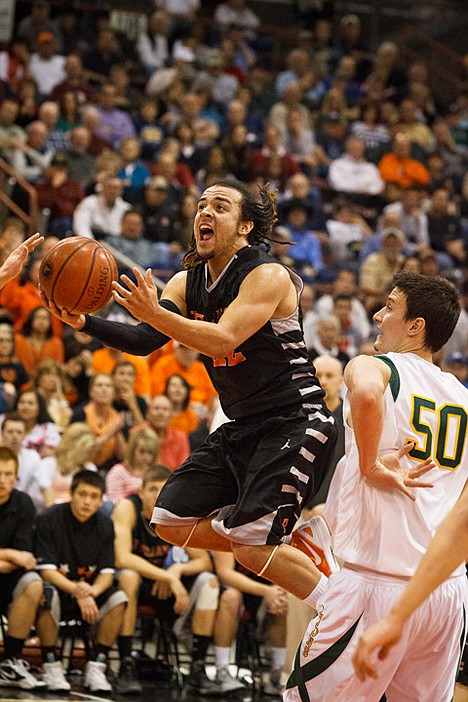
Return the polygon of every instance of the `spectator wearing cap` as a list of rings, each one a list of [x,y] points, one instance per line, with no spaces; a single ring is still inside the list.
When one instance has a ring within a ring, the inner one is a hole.
[[[152,242],[162,242],[166,244],[178,243],[180,246],[179,237],[179,233],[177,225],[180,208],[178,200],[175,196],[173,191],[167,178],[161,175],[157,175],[149,179],[145,185],[143,201],[138,209],[142,216],[144,225],[145,237]]]
[[[20,21],[17,28],[16,34],[28,40],[30,47],[34,47],[41,32],[48,32],[53,34],[57,42],[57,46],[62,47],[62,39],[60,31],[55,21],[50,18],[50,3],[46,0],[34,0],[31,5],[31,14]]]
[[[49,208],[50,214],[48,229],[50,234],[63,238],[72,233],[72,219],[75,209],[86,195],[78,181],[68,178],[68,160],[66,154],[62,152],[56,152],[53,157],[46,171],[46,179],[35,184],[36,191],[38,196],[38,205],[39,209]]]
[[[110,176],[102,180],[99,192],[85,197],[76,208],[73,215],[73,234],[91,238],[102,238],[107,235],[118,237],[121,231],[121,222],[124,212],[131,208],[131,204],[122,199],[123,183],[118,177]]]
[[[367,313],[372,314],[383,305],[386,299],[395,274],[400,270],[405,260],[402,253],[405,243],[404,235],[400,230],[394,227],[383,229],[381,237],[382,241],[380,252],[370,254],[363,262],[360,271],[360,287]]]
[[[333,160],[329,167],[328,178],[330,184],[333,189],[339,192],[350,194],[359,202],[365,205],[370,203],[369,196],[376,196],[381,194],[384,188],[384,183],[375,164],[367,161],[364,156],[364,141],[360,137],[350,136],[346,141],[343,157]]]
[[[468,358],[465,354],[458,352],[446,356],[444,363],[444,370],[445,370],[453,375],[466,387],[468,387]]]
[[[345,142],[347,130],[346,121],[338,112],[333,111],[323,116],[320,120],[315,134],[316,142],[315,155],[318,160],[318,177],[327,179],[329,167],[332,162],[343,155],[345,147]]]
[[[362,24],[360,18],[355,14],[347,14],[341,18],[339,26],[339,37],[336,52],[339,58],[346,55],[351,55],[357,60],[357,74],[359,80],[363,79],[368,73],[372,66],[368,50],[364,43],[362,29]]]
[[[307,226],[307,220],[309,213],[308,205],[302,200],[296,200],[292,199],[288,204],[286,211],[286,227],[290,234],[290,238],[294,245],[290,247],[289,254],[294,262],[294,268],[306,282],[312,282],[323,265],[321,246],[320,241],[316,234]]]
[[[53,33],[48,31],[41,31],[37,37],[36,50],[31,57],[29,68],[31,76],[34,78],[38,86],[40,95],[44,98],[49,96],[56,85],[65,79],[65,73],[64,69],[65,59],[63,55],[57,53],[57,42]]]
[[[100,118],[99,124],[96,130],[97,135],[111,143],[113,149],[118,151],[122,139],[126,137],[136,137],[136,132],[135,127],[128,113],[116,108],[116,97],[117,93],[116,88],[112,83],[106,82],[101,87],[99,91],[99,103],[97,108]]]
[[[207,86],[211,89],[212,99],[218,104],[226,108],[231,100],[234,99],[237,90],[239,86],[239,82],[235,76],[225,72],[225,64],[222,52],[218,49],[214,48],[207,52],[203,69],[196,76],[191,89],[196,92],[200,88]]]

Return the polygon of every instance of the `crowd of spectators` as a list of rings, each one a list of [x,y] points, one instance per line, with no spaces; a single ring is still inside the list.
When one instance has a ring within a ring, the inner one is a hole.
[[[106,514],[123,502],[121,531],[128,527],[140,502],[128,503],[129,496],[143,489],[143,502],[155,497],[144,492],[149,483],[163,483],[163,472],[144,482],[146,473],[157,464],[174,471],[207,434],[217,405],[216,393],[197,353],[174,342],[144,359],[105,348],[84,333],[65,328],[41,306],[37,290],[39,258],[60,239],[74,235],[98,238],[166,281],[179,269],[190,242],[198,197],[204,189],[218,180],[241,179],[254,189],[267,181],[277,192],[278,219],[272,234],[271,255],[295,270],[303,279],[302,307],[305,338],[311,357],[332,356],[343,366],[357,353],[372,353],[373,314],[384,302],[394,274],[401,269],[450,277],[465,297],[468,228],[468,94],[465,86],[447,103],[435,90],[425,62],[404,63],[398,44],[386,40],[372,53],[358,16],[345,14],[336,26],[328,16],[317,17],[296,47],[284,53],[284,65],[276,73],[264,67],[272,39],[260,31],[260,21],[244,0],[219,1],[210,23],[199,22],[200,2],[177,3],[187,12],[174,12],[172,2],[156,0],[145,30],[134,43],[113,27],[109,12],[94,12],[92,22],[67,3],[55,16],[47,0],[33,0],[30,15],[17,24],[14,37],[0,54],[0,156],[37,190],[39,207],[49,212],[45,242],[22,275],[0,290],[0,380],[1,442],[18,460],[17,488],[29,495],[38,514],[69,500],[74,475],[83,470],[101,474]],[[464,310],[440,363],[468,384],[468,315]],[[267,597],[269,610],[283,622],[285,607],[279,594],[264,583],[247,584],[246,575],[231,577],[235,565],[220,556],[219,568],[232,588]],[[23,223],[11,213],[0,224],[0,262],[27,236]],[[213,621],[210,630],[194,628],[199,661],[203,661],[208,639],[217,631]],[[232,594],[223,600],[225,621],[237,616],[240,602]],[[165,559],[157,558],[149,569],[138,561],[143,579],[159,575]],[[275,632],[275,676],[284,659],[284,639]],[[126,313],[110,304],[98,313],[113,319],[126,318]],[[220,628],[220,662],[226,663],[229,638]],[[12,194],[17,203],[28,208],[24,192],[19,188]],[[120,561],[134,563],[125,547],[117,554]],[[201,692],[209,685],[198,669]],[[131,600],[133,581],[122,588]],[[178,574],[199,572],[179,566]],[[225,691],[233,684],[224,676]]]

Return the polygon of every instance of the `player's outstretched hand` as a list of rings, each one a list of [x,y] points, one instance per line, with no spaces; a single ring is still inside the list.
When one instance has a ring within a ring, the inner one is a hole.
[[[378,457],[374,466],[365,473],[366,477],[372,481],[381,483],[399,490],[414,501],[416,498],[411,488],[432,488],[434,483],[426,482],[420,482],[418,479],[423,475],[435,468],[435,464],[431,458],[409,469],[403,469],[400,464],[401,459],[409,454],[414,447],[414,443],[410,442],[397,450],[387,454]]]
[[[36,233],[20,244],[17,248],[12,251],[3,264],[0,269],[0,288],[21,273],[24,265],[30,253],[44,241],[44,237],[38,233]]]
[[[138,268],[134,267],[132,270],[135,277],[136,283],[124,274],[120,278],[126,287],[114,281],[112,284],[114,300],[124,307],[137,319],[154,325],[159,307],[159,300],[157,288],[153,278],[151,269],[147,269],[144,276]]]
[[[50,300],[46,296],[39,283],[38,288],[39,295],[43,306],[49,310],[52,314],[62,320],[66,324],[76,329],[82,329],[86,321],[85,315],[81,314],[71,314],[65,309],[60,309]]]
[[[367,678],[377,678],[378,659],[382,660],[386,658],[391,648],[398,642],[401,637],[403,629],[403,623],[393,615],[389,615],[367,629],[360,638],[352,660],[355,672],[359,680],[363,681]]]

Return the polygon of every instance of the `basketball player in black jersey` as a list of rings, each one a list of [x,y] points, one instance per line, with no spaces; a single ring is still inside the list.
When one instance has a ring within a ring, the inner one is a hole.
[[[59,310],[43,296],[43,303],[66,323],[99,338],[103,343],[134,354],[146,355],[172,338],[198,351],[217,390],[223,410],[231,421],[218,428],[169,479],[157,500],[152,521],[160,536],[172,544],[233,552],[237,560],[254,573],[262,575],[313,606],[326,585],[326,579],[303,553],[285,543],[300,513],[302,505],[310,501],[322,482],[337,437],[334,422],[323,401],[323,393],[303,341],[299,304],[302,283],[298,276],[266,254],[264,243],[269,241],[276,214],[274,194],[261,187],[258,196],[240,182],[223,181],[206,188],[199,201],[191,247],[184,259],[185,270],[176,274],[168,283],[159,300],[150,269],[144,275],[134,268],[135,282],[122,275],[122,284],[114,283],[114,299],[143,322],[136,327]]]

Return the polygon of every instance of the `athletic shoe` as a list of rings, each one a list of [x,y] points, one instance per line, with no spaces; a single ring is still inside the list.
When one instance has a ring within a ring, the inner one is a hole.
[[[221,691],[215,681],[210,680],[206,674],[204,663],[197,661],[196,663],[192,662],[188,679],[185,686],[187,690],[201,696],[211,696],[218,697]]]
[[[142,687],[137,677],[136,666],[134,660],[130,657],[126,657],[121,663],[119,672],[115,684],[116,691],[121,695],[138,695],[142,694]]]
[[[339,566],[334,556],[331,544],[331,532],[325,519],[318,515],[313,517],[310,521],[304,523],[292,532],[291,545],[305,553],[314,563],[318,570],[328,577],[332,573],[339,571]]]
[[[112,687],[106,676],[106,664],[102,662],[92,661],[88,661],[85,669],[84,686],[92,692],[112,692]]]
[[[218,685],[220,693],[228,693],[241,690],[246,690],[245,685],[238,679],[232,676],[227,665],[222,667],[218,668],[216,673],[215,682]]]
[[[52,662],[43,663],[43,670],[42,679],[45,683],[49,691],[70,691],[71,686],[66,679],[65,676],[61,661],[56,661]]]
[[[45,688],[46,683],[35,678],[30,672],[30,667],[28,662],[24,659],[11,657],[0,661],[0,686],[5,687],[17,687],[23,689],[30,689]]]
[[[262,692],[266,696],[276,697],[282,699],[283,695],[284,688],[281,683],[281,679],[282,671],[279,669],[273,669],[270,674],[269,680],[263,685]]]

